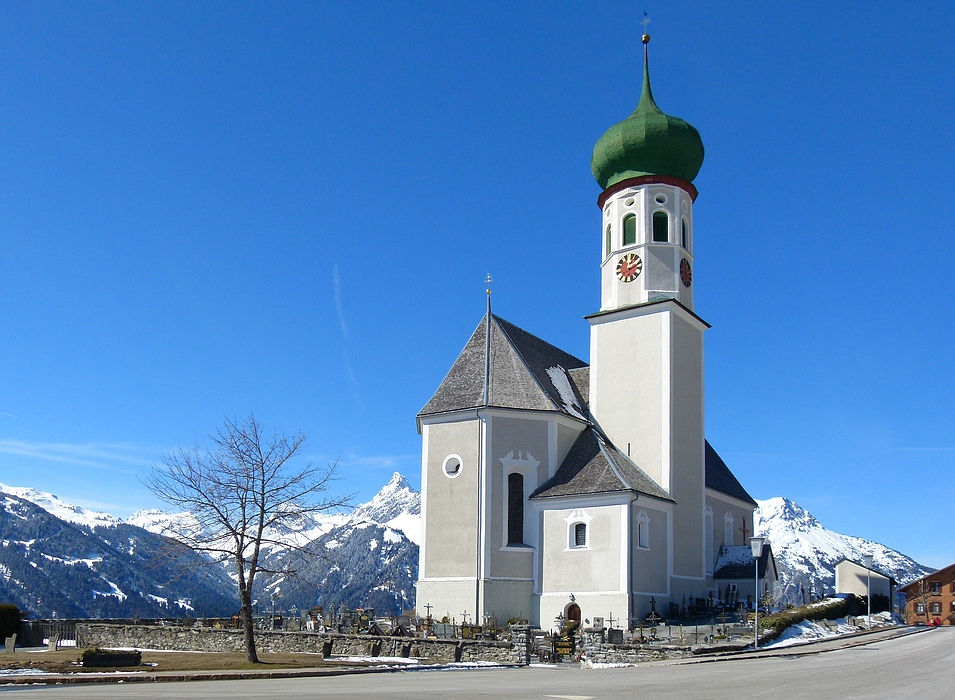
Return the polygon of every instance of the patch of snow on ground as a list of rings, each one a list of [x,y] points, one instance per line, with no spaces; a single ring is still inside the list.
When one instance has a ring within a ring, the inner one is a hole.
[[[624,663],[594,662],[587,660],[581,660],[581,668],[597,669],[616,668],[624,668],[633,666],[636,664]]]
[[[419,663],[418,659],[398,657],[384,657],[356,656],[336,657],[333,660],[351,662],[408,665],[415,665]]]
[[[761,648],[780,648],[802,644],[822,639],[836,637],[841,635],[859,632],[860,628],[854,625],[849,625],[844,617],[834,621],[837,626],[833,629],[813,621],[806,620],[785,630],[777,639],[763,644]],[[871,628],[895,626],[900,623],[899,619],[888,612],[872,614],[871,623]]]
[[[46,671],[40,669],[28,668],[25,669],[21,668],[8,668],[6,669],[0,669],[0,677],[32,676],[58,675],[56,672]]]

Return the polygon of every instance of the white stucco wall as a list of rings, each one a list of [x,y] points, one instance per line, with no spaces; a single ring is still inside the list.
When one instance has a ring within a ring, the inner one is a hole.
[[[889,578],[874,571],[869,572],[864,566],[844,559],[835,566],[835,587],[836,593],[850,593],[860,596],[867,596],[867,574],[871,579],[871,591],[872,595],[890,596],[890,582]]]

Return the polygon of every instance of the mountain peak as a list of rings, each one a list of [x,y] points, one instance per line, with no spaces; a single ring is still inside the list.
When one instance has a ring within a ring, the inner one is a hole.
[[[380,493],[391,491],[404,489],[411,490],[411,487],[409,482],[403,475],[396,471],[393,474],[389,482],[382,489]]]
[[[814,516],[795,502],[785,497],[776,497],[765,500],[757,500],[759,508],[757,514],[759,519],[785,522],[795,524],[803,528],[810,528],[819,526],[818,522]]]
[[[369,502],[359,505],[352,514],[350,519],[355,522],[370,522],[390,527],[396,530],[400,530],[414,542],[418,542],[418,536],[420,516],[421,495],[411,487],[407,479],[396,471],[390,480]]]
[[[122,521],[107,513],[92,510],[64,502],[55,495],[29,487],[14,487],[0,484],[0,492],[15,496],[32,503],[60,519],[71,523],[93,527],[105,526],[109,527],[117,525]]]
[[[787,498],[777,497],[757,501],[759,508],[754,514],[756,533],[767,537],[780,570],[778,598],[781,603],[802,603],[804,595],[814,592],[820,594],[834,589],[834,566],[842,557],[860,563],[869,552],[874,555],[874,569],[893,577],[902,585],[930,571],[903,554],[878,543],[828,530],[811,513]]]

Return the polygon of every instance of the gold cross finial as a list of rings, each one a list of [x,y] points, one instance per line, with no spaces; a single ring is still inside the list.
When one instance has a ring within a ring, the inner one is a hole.
[[[645,10],[644,14],[644,18],[641,23],[644,28],[644,32],[642,38],[642,43],[646,44],[649,43],[650,38],[648,32],[648,25],[650,21],[649,17],[647,12]]]
[[[486,292],[489,296],[491,293],[491,285],[493,281],[491,274],[487,274],[486,277],[485,281],[486,285]]]

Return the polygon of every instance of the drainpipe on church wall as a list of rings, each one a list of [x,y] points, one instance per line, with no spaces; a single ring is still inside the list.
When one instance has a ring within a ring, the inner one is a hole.
[[[486,452],[485,447],[487,431],[487,417],[481,415],[481,409],[477,409],[476,413],[478,421],[477,480],[477,523],[475,589],[475,602],[473,624],[477,625],[483,618],[483,607],[485,570],[486,566],[484,545],[485,541],[486,519],[484,515],[486,468],[485,462]]]

